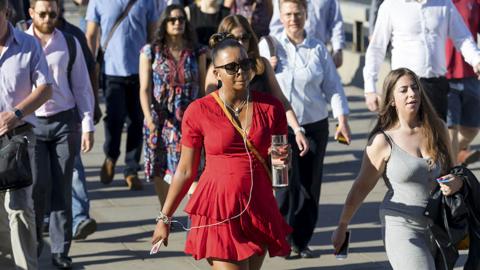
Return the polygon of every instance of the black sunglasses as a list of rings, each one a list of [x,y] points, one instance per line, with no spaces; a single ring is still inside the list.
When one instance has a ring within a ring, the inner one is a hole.
[[[226,73],[230,75],[234,75],[238,73],[239,69],[242,69],[242,71],[248,71],[252,69],[253,67],[253,63],[252,59],[246,58],[241,60],[237,63],[238,62],[233,62],[220,66],[215,66],[215,68],[221,68],[225,69]]]
[[[237,37],[233,37],[238,41],[244,43],[248,42],[250,40],[251,36],[249,33],[245,33],[242,35]]]
[[[55,19],[58,15],[57,13],[53,11],[51,12],[44,12],[46,11],[41,12],[37,12],[35,10],[35,13],[37,13],[41,19],[43,19],[48,15],[50,19]]]
[[[170,23],[174,23],[173,24],[177,21],[181,22],[179,23],[183,23],[187,20],[186,19],[184,16],[181,16],[177,17],[170,17],[166,18],[166,21]]]

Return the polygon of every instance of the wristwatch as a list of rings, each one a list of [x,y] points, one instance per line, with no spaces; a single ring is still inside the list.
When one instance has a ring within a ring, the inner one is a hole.
[[[18,120],[21,120],[24,116],[23,112],[22,111],[22,110],[16,108],[15,107],[13,111],[15,116]]]
[[[303,132],[301,133],[305,134],[305,129],[302,127],[298,127],[293,129],[295,135],[299,134],[297,133],[299,132]]]

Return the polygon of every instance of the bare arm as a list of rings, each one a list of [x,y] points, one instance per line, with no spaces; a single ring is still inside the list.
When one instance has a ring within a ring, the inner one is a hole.
[[[164,205],[162,211],[166,216],[171,217],[185,195],[196,176],[200,159],[201,152],[201,148],[196,149],[187,147],[182,145],[181,155],[179,163],[172,182],[170,186],[166,200]],[[156,226],[151,242],[154,244],[163,239],[166,247],[168,244],[169,227],[161,221],[159,221]]]
[[[301,127],[293,110],[290,103],[284,95],[276,79],[275,74],[272,67],[267,59],[262,57],[262,59],[265,65],[265,70],[267,77],[268,81],[268,85],[271,93],[283,103],[286,113],[287,121],[289,125],[293,130],[297,130]],[[296,132],[296,141],[298,146],[301,151],[299,156],[304,156],[308,152],[309,148],[308,141],[305,136],[302,132]]]
[[[332,240],[335,250],[338,251],[344,241],[347,228],[352,218],[366,197],[375,186],[385,169],[385,165],[391,151],[390,147],[383,134],[377,134],[366,147],[360,171],[347,196],[337,229],[334,232],[332,236]]]
[[[152,75],[151,61],[145,54],[141,53],[140,55],[139,68],[139,78],[140,88],[139,93],[141,106],[145,120],[148,126],[153,122],[151,115],[151,99],[152,87],[151,83]]]
[[[87,25],[86,34],[87,44],[93,56],[97,56],[97,46],[100,30],[100,28],[98,24],[94,22],[90,21],[88,21]]]

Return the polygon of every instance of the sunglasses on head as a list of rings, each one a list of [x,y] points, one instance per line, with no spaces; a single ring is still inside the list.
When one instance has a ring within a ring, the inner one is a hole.
[[[178,17],[170,17],[166,18],[166,21],[170,23],[175,23],[177,21],[181,22],[179,23],[183,23],[187,20],[186,19],[184,16],[180,16]]]
[[[238,73],[239,69],[242,69],[242,71],[248,71],[252,69],[253,67],[253,61],[250,59],[248,58],[240,60],[237,64],[237,62],[233,62],[220,66],[215,66],[215,68],[221,68],[225,69],[226,73],[230,75],[234,75]]]
[[[243,35],[236,37],[237,36],[233,37],[238,41],[244,43],[249,41],[251,36],[250,34],[246,33],[243,34]]]
[[[48,15],[50,19],[55,19],[58,15],[57,13],[53,11],[51,12],[44,12],[46,11],[41,12],[37,12],[35,11],[36,15],[37,13],[41,19],[47,18],[45,17]]]

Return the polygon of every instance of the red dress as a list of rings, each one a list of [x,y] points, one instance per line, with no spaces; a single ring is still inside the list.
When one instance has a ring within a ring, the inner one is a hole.
[[[193,148],[205,147],[206,164],[196,189],[184,210],[190,215],[193,227],[216,223],[237,215],[244,210],[248,202],[251,187],[250,164],[242,138],[227,118],[222,109],[212,96],[208,95],[191,103],[185,112],[182,123],[182,145]],[[212,258],[239,261],[246,259],[255,254],[262,255],[266,247],[271,257],[289,255],[290,247],[285,238],[292,231],[281,215],[273,195],[271,182],[262,164],[251,153],[253,173],[253,190],[250,203],[246,211],[239,217],[218,225],[200,228],[194,228],[188,233],[185,249],[186,254],[192,254],[195,259]],[[287,122],[282,104],[270,95],[252,91],[253,116],[248,138],[266,161],[269,149],[272,134],[287,134]]]

